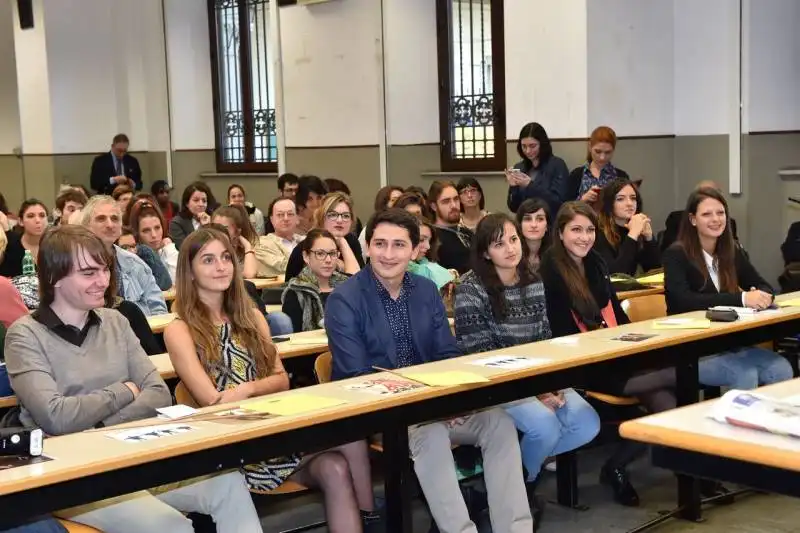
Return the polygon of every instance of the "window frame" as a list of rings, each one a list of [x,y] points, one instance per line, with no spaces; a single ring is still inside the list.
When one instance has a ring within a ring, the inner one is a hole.
[[[451,128],[450,111],[453,81],[452,27],[451,16],[454,0],[436,0],[437,50],[439,99],[440,159],[441,170],[445,172],[470,172],[501,171],[507,167],[507,147],[505,87],[505,52],[503,0],[488,0],[491,10],[490,24],[491,32],[492,72],[492,90],[494,105],[494,156],[489,158],[457,158],[452,155],[453,142],[450,137]]]
[[[279,150],[275,162],[257,162],[252,160],[255,156],[255,136],[253,104],[251,64],[251,31],[239,31],[239,53],[240,93],[242,112],[243,142],[245,162],[230,162],[224,160],[224,125],[221,120],[222,103],[220,99],[219,36],[217,31],[216,0],[207,0],[207,8],[209,31],[209,45],[212,81],[212,104],[214,120],[216,171],[236,173],[254,172],[277,173]],[[236,0],[237,4],[239,28],[250,28],[248,9],[248,0]],[[266,5],[277,0],[266,0]],[[284,4],[278,0],[279,7]]]

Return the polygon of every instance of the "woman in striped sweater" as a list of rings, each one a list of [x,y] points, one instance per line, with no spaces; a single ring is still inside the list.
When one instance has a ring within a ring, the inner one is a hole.
[[[543,285],[538,275],[533,272],[527,259],[528,247],[517,224],[505,214],[492,214],[482,219],[477,228],[471,251],[472,271],[465,275],[456,290],[455,301],[455,327],[458,344],[464,353],[484,352],[549,339],[551,335]],[[521,442],[523,463],[527,471],[527,482],[531,494],[544,459],[575,449],[592,440],[600,429],[599,417],[592,407],[573,389],[565,389],[507,405],[506,409],[523,435]]]

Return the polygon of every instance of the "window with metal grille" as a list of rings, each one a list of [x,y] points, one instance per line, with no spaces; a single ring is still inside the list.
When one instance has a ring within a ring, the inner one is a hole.
[[[441,165],[443,171],[471,171],[502,170],[506,165],[504,51],[503,22],[503,0],[437,0],[437,21]]]
[[[275,94],[270,72],[272,60],[269,43],[269,0],[208,0],[209,24],[215,119],[217,165],[219,171],[277,171],[277,160]]]

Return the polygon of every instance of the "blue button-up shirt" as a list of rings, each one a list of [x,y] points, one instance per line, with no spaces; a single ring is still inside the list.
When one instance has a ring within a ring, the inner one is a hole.
[[[402,282],[398,299],[393,299],[386,288],[377,278],[373,277],[377,287],[377,291],[383,305],[396,347],[397,359],[397,367],[404,367],[423,363],[421,359],[415,350],[411,334],[410,318],[408,306],[408,300],[412,286],[410,275],[406,272]]]

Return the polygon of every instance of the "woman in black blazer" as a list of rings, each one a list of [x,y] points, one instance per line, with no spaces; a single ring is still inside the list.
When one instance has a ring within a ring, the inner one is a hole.
[[[551,213],[556,213],[565,199],[565,189],[567,177],[569,172],[565,162],[553,154],[551,142],[545,130],[540,124],[533,122],[525,125],[520,132],[517,144],[517,151],[522,160],[511,169],[506,170],[505,174],[509,187],[507,203],[508,207],[512,212],[516,212],[523,201],[529,198],[541,198],[548,203]]]
[[[595,248],[605,261],[609,271],[613,274],[621,273],[634,276],[640,266],[644,272],[661,266],[659,248],[652,229],[650,218],[642,212],[642,201],[636,185],[628,179],[616,179],[607,185],[601,192],[601,206],[599,216],[599,230],[596,235]]]
[[[595,213],[586,203],[573,201],[564,203],[556,217],[553,242],[542,258],[540,272],[545,288],[547,312],[553,337],[557,337],[626,324],[630,321],[622,309],[610,281],[608,271],[602,258],[593,248],[598,221]],[[581,386],[615,395],[636,396],[650,412],[658,412],[674,408],[677,404],[674,393],[675,379],[674,368],[634,375],[620,374],[587,375]],[[628,478],[626,466],[644,450],[644,446],[633,441],[623,441],[601,469],[601,483],[611,486],[616,501],[625,506],[638,506],[639,498]],[[705,487],[707,492],[713,492],[715,487]]]
[[[566,200],[581,200],[592,206],[595,210],[599,210],[600,190],[612,181],[618,178],[629,179],[629,175],[624,171],[614,166],[611,162],[616,147],[617,137],[613,129],[606,126],[598,126],[592,133],[589,140],[587,158],[585,164],[574,169],[569,175],[566,186]]]
[[[204,182],[196,181],[185,188],[182,196],[180,212],[169,222],[169,235],[179,252],[183,241],[188,235],[201,226],[209,223],[211,219],[210,214],[217,208],[218,204],[209,188]]]
[[[707,187],[695,190],[689,197],[678,239],[662,256],[665,276],[665,291],[668,314],[673,314],[706,309],[715,306],[735,306],[762,310],[772,306],[774,291],[760,275],[735,243],[730,229],[727,202],[719,191]],[[783,357],[771,351],[756,347],[745,347],[700,360],[699,379],[702,384],[710,386],[724,386],[744,390],[793,378],[792,368]]]

